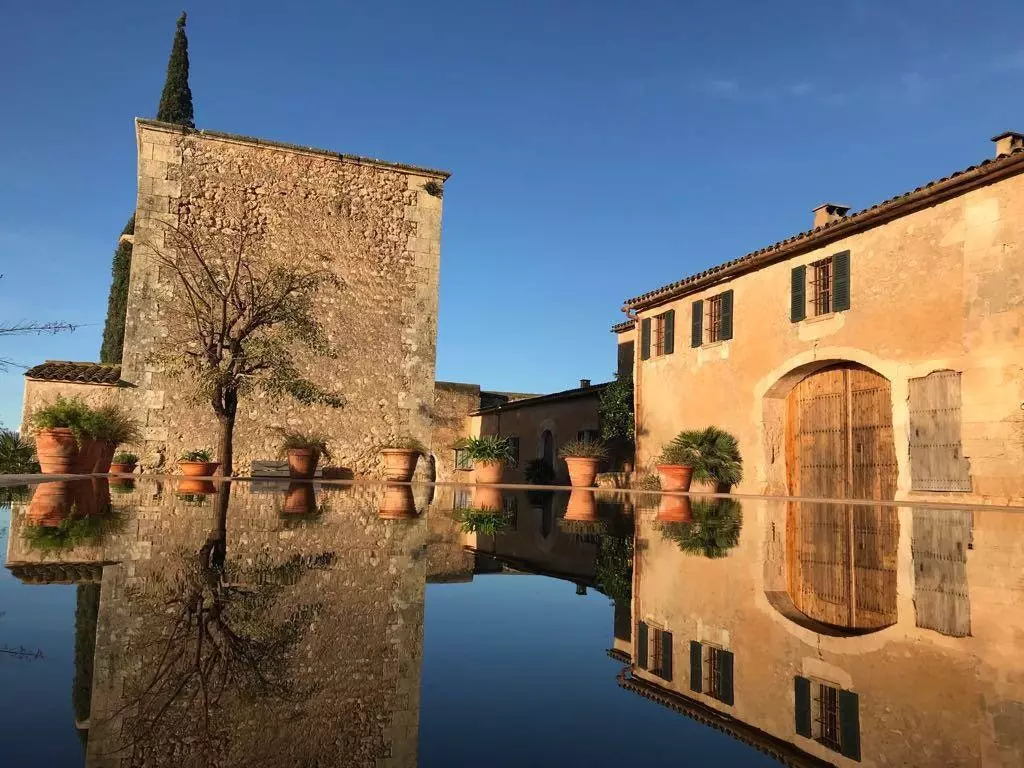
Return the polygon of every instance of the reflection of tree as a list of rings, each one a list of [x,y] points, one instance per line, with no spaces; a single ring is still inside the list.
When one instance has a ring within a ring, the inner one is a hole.
[[[711,559],[724,557],[729,550],[737,546],[742,525],[742,513],[741,504],[733,499],[695,500],[692,505],[692,517],[690,521],[661,523],[661,529],[664,536],[676,542],[682,551],[691,554],[700,555]]]
[[[247,564],[227,559],[226,523],[231,483],[221,483],[217,496],[217,524],[197,554],[181,554],[181,567],[170,578],[161,579],[132,595],[144,622],[134,654],[141,663],[137,676],[129,675],[125,687],[125,705],[112,716],[124,715],[121,748],[133,748],[132,765],[220,765],[228,755],[230,727],[227,706],[233,699],[299,701],[308,691],[298,691],[293,683],[292,666],[299,643],[319,611],[316,604],[288,612],[276,605],[283,591],[308,569],[331,566],[333,552],[306,559],[297,555],[280,565],[262,561]]]
[[[601,537],[595,565],[595,586],[614,602],[630,603],[632,592],[633,558],[633,536],[615,536],[609,535]]]

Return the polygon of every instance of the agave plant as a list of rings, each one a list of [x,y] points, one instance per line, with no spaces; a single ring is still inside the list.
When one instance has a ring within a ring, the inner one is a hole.
[[[742,505],[735,499],[695,500],[692,505],[692,519],[687,522],[673,522],[661,524],[661,531],[664,536],[676,542],[683,552],[713,559],[725,557],[729,550],[737,546],[742,525]]]
[[[485,462],[510,462],[513,457],[513,448],[510,439],[494,436],[486,436],[482,437],[470,437],[463,442],[462,446],[469,458],[474,461]]]
[[[702,430],[694,430],[682,431],[664,447],[659,463],[693,466],[693,479],[699,482],[710,482],[723,486],[730,486],[738,484],[742,478],[742,460],[736,438],[729,433],[714,426],[710,426]]]

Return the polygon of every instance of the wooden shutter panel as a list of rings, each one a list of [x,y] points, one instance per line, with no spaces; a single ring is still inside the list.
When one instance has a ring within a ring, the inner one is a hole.
[[[734,653],[727,651],[719,651],[721,678],[720,683],[721,701],[730,706],[734,704],[734,687],[733,683],[734,677],[733,673],[734,669]]]
[[[639,668],[646,670],[648,667],[648,627],[646,623],[640,622],[638,626],[637,637],[637,663]]]
[[[909,438],[912,490],[945,491],[971,491],[971,483],[969,462],[963,455],[961,431],[962,426],[961,403],[961,376],[958,371],[945,370],[932,372],[927,376],[909,380]]]
[[[799,266],[792,269],[791,278],[791,322],[798,322],[806,318],[806,266]]]
[[[701,346],[703,339],[703,330],[702,326],[703,316],[703,300],[697,300],[692,303],[691,347],[696,348]]]
[[[841,754],[851,759],[859,761],[861,758],[859,716],[859,698],[857,694],[851,691],[841,690],[839,694],[839,717]]]
[[[644,318],[641,322],[641,360],[646,360],[650,358],[651,340],[651,318]]]
[[[811,721],[811,706],[810,679],[798,676],[794,678],[795,694],[795,717],[797,734],[808,738],[812,738]]]
[[[696,692],[700,692],[703,690],[702,681],[702,647],[700,643],[696,641],[690,641],[690,689]]]
[[[850,309],[850,251],[843,251],[833,255],[833,290],[832,307],[833,311],[842,311]]]
[[[674,351],[674,336],[675,314],[674,310],[668,310],[664,315],[664,326],[663,349],[664,354],[672,354]]]
[[[724,340],[732,339],[733,335],[733,290],[729,290],[721,294],[721,315],[720,338]]]
[[[662,652],[662,666],[661,677],[665,680],[670,682],[673,678],[672,635],[673,633],[666,631],[661,632]]]

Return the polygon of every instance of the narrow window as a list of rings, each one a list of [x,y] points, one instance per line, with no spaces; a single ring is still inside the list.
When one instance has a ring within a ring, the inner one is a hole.
[[[734,657],[733,653],[717,646],[692,641],[690,645],[691,655],[691,690],[704,694],[730,706],[734,704],[734,688],[733,679]]]
[[[816,687],[816,694],[813,701],[813,718],[816,740],[835,751],[840,751],[841,745],[839,719],[839,689],[824,683],[818,683]]]
[[[473,470],[472,462],[466,450],[462,448],[455,448],[455,469],[460,470]]]
[[[799,735],[815,740],[830,749],[854,760],[861,760],[860,742],[859,703],[858,694],[841,688],[833,683],[798,676],[794,679],[795,687],[796,731]]]
[[[817,316],[828,314],[833,311],[833,261],[831,257],[812,263],[810,271],[810,295],[812,315]]]
[[[706,306],[707,318],[705,324],[707,336],[706,343],[713,343],[722,339],[722,314],[723,306],[722,295],[716,295],[705,301]]]
[[[654,316],[653,322],[652,335],[652,348],[654,356],[660,356],[664,354],[665,322],[666,319],[664,314]]]

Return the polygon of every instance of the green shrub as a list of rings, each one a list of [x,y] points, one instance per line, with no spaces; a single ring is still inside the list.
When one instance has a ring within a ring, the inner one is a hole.
[[[470,437],[463,442],[462,446],[468,456],[472,461],[487,462],[510,462],[513,457],[512,443],[508,439],[494,436],[485,437]]]
[[[600,418],[603,439],[610,441],[621,441],[629,444],[634,440],[635,430],[634,407],[634,390],[632,374],[629,373],[616,379],[605,388],[601,395],[598,411]]]
[[[113,458],[113,463],[128,464],[138,464],[138,457],[135,453],[121,451],[115,454]]]
[[[117,532],[122,527],[123,519],[115,515],[78,515],[74,511],[57,526],[27,525],[22,536],[31,548],[44,552],[57,552],[84,544],[94,543],[107,534]]]
[[[90,437],[86,430],[93,411],[80,397],[66,398],[59,394],[53,403],[39,407],[29,416],[29,423],[34,433],[46,429],[66,428],[70,429],[79,443],[85,438]]]
[[[22,436],[17,432],[6,429],[0,429],[0,474],[30,474],[39,472],[39,466],[35,458],[35,447],[31,439]]]
[[[542,459],[534,459],[527,463],[524,469],[524,476],[527,483],[534,485],[549,485],[554,483],[556,475],[553,468],[549,463]]]
[[[712,425],[702,430],[682,431],[669,443],[665,446],[659,459],[660,463],[693,466],[693,478],[699,482],[712,482],[725,485],[736,485],[742,478],[742,462],[736,437]]]
[[[607,459],[609,454],[607,446],[603,441],[593,441],[586,439],[576,439],[565,442],[559,451],[559,456],[563,458],[586,458]]]
[[[211,462],[213,454],[209,449],[194,449],[181,454],[179,461],[190,462]]]
[[[140,439],[140,432],[138,422],[129,416],[123,409],[116,405],[107,405],[92,409],[86,414],[83,428],[87,437],[119,444],[132,442]]]
[[[289,449],[312,449],[319,455],[329,460],[333,457],[328,446],[328,438],[322,432],[312,432],[306,433],[281,429],[280,432],[283,438],[280,456],[284,457]]]

